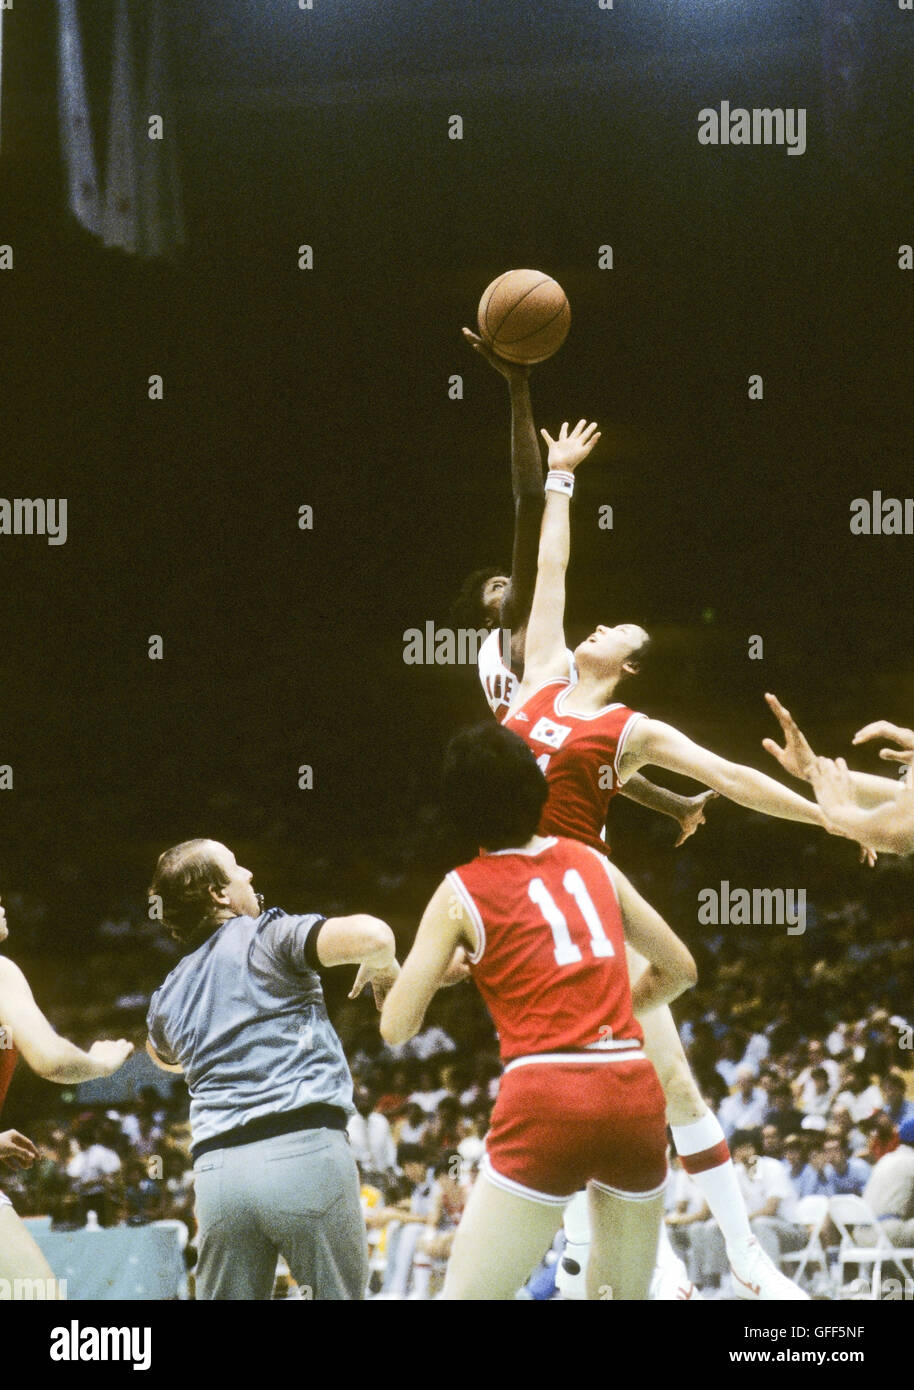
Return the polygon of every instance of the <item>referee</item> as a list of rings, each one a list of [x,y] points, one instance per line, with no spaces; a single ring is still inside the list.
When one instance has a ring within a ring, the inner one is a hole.
[[[398,972],[393,933],[383,921],[362,914],[347,917],[291,916],[274,907],[265,912],[251,885],[252,873],[238,865],[232,852],[217,841],[198,839],[182,843],[160,856],[149,892],[166,927],[186,952],[152,997],[147,1018],[149,1055],[164,1070],[184,1073],[190,1093],[198,1256],[196,1283],[198,1300],[269,1299],[280,1252],[307,1298],[344,1300],[364,1298],[368,1278],[366,1232],[359,1199],[359,1178],[345,1131],[354,1112],[352,1078],[339,1040],[329,1021],[317,969],[328,966],[359,964],[351,999],[370,981],[379,1009]]]

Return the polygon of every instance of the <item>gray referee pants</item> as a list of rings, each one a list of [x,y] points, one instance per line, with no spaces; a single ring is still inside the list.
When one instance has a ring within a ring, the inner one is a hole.
[[[304,1297],[319,1300],[356,1300],[364,1298],[368,1279],[367,1234],[360,1204],[358,1171],[345,1133],[330,1129],[309,1130],[206,1153],[194,1163],[197,1238],[196,1297],[201,1300],[263,1300],[271,1297],[278,1254],[283,1255]]]

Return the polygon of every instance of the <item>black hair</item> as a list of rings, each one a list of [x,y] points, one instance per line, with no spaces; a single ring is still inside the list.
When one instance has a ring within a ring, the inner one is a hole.
[[[650,635],[646,634],[641,646],[626,660],[635,666],[635,670],[631,673],[623,671],[619,684],[624,680],[629,680],[649,674],[654,667],[657,651],[654,640]]]
[[[427,1150],[421,1145],[408,1143],[400,1143],[397,1150],[397,1163],[400,1168],[404,1167],[406,1163],[421,1163],[427,1166],[428,1160]]]
[[[456,631],[492,626],[491,616],[483,605],[483,591],[485,586],[492,578],[506,574],[505,569],[495,566],[490,566],[474,571],[466,577],[452,606],[450,614],[452,628]]]
[[[749,1143],[754,1147],[757,1153],[761,1152],[762,1145],[761,1132],[757,1127],[750,1129],[739,1129],[733,1132],[727,1143],[732,1154],[741,1146]]]
[[[444,808],[458,832],[477,845],[490,850],[522,846],[535,834],[548,793],[547,782],[530,749],[518,736],[497,723],[488,723],[475,726],[456,735],[446,750],[442,779],[442,797]]]

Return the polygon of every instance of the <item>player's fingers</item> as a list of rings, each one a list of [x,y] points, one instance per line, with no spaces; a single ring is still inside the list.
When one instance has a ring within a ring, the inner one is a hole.
[[[786,751],[779,746],[775,741],[769,738],[765,738],[762,742],[763,748],[780,763],[783,764]]]
[[[888,748],[885,748],[879,751],[879,757],[884,760],[899,763],[905,763],[909,762],[912,756],[911,752],[897,750]]]
[[[563,441],[567,440],[569,426],[567,421],[564,421],[561,427],[558,440]]]
[[[35,1144],[28,1137],[23,1135],[16,1131],[11,1131],[8,1137],[17,1147],[21,1147],[34,1156],[37,1156],[38,1150]]]
[[[793,723],[792,717],[788,711],[773,694],[767,693],[765,696],[766,701],[771,709],[782,725],[789,723]]]
[[[482,340],[478,335],[474,333],[468,327],[463,327],[461,331],[464,338],[473,346],[482,346]]]
[[[541,428],[540,432],[549,447],[554,446],[557,441],[553,439],[549,433],[545,428]]]
[[[581,418],[577,423],[573,432],[574,435],[580,435],[587,423],[586,419]]]
[[[871,723],[861,729],[854,735],[852,743],[856,744],[879,738],[886,738],[898,743],[910,745],[914,740],[914,733],[910,730],[904,729],[887,721],[882,720]]]

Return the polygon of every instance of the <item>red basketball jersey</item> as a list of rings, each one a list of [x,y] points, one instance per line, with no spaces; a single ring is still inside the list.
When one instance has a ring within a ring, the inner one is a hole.
[[[633,1017],[621,914],[609,866],[602,855],[574,841],[552,837],[538,851],[506,850],[484,853],[447,876],[476,927],[480,946],[471,958],[471,972],[494,1021],[504,1062],[522,1056],[568,1050],[605,1050],[642,1043],[642,1031]]]
[[[572,713],[564,708],[576,685],[571,679],[557,677],[545,683],[504,721],[505,726],[522,738],[533,751],[547,778],[549,793],[539,827],[540,834],[568,836],[607,854],[609,850],[601,837],[611,799],[619,790],[618,767],[630,729],[642,716],[621,703],[610,704],[592,715]]]
[[[0,1051],[0,1113],[1,1113],[17,1062],[17,1052],[15,1047],[1,1046]],[[0,1041],[2,1041],[2,1030],[0,1030]]]

